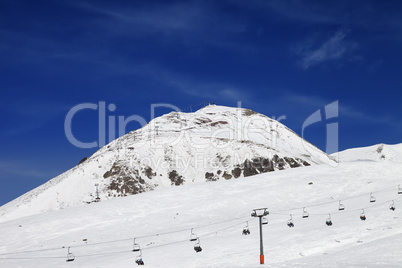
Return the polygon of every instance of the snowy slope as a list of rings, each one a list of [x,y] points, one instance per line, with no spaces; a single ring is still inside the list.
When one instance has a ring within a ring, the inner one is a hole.
[[[337,163],[329,156],[303,139],[279,122],[247,109],[209,105],[193,113],[181,113],[173,112],[154,119],[141,129],[130,132],[100,149],[86,161],[0,208],[0,222],[47,211],[67,208],[93,202],[95,197],[95,183],[99,185],[101,201],[149,191],[161,187],[168,187],[199,182],[234,179],[277,170],[321,164],[333,165]]]
[[[387,161],[399,163],[402,163],[402,143],[400,144],[391,145],[383,144],[379,144],[371,146],[365,147],[346,150],[339,153],[339,161],[347,162],[348,161]]]
[[[402,195],[397,194],[398,184],[402,184],[402,166],[393,162],[354,161],[341,163],[336,167],[321,165],[260,174],[239,180],[221,180],[214,182],[184,185],[180,187],[166,188],[161,187],[153,191],[72,208],[44,213],[0,223],[0,267],[117,267],[121,268],[136,266],[134,261],[138,253],[131,251],[134,236],[141,246],[145,267],[259,267],[259,241],[257,221],[249,216],[253,208],[267,207],[270,212],[269,224],[264,226],[264,243],[266,267],[399,267],[402,262]],[[193,251],[194,242],[189,241],[191,227],[200,238],[203,251],[197,254]],[[77,257],[73,262],[66,263],[67,246]],[[241,232],[248,219],[251,235],[242,237]],[[293,215],[295,228],[288,228],[285,223]],[[306,220],[301,218],[303,206],[311,214]],[[324,225],[329,212],[332,216],[333,226]],[[367,218],[366,222],[358,219],[363,207]],[[346,206],[345,211],[338,211],[339,199]],[[368,195],[372,192],[377,201],[370,204]],[[393,199],[397,210],[388,210]],[[15,254],[22,251],[34,251],[30,252]]]

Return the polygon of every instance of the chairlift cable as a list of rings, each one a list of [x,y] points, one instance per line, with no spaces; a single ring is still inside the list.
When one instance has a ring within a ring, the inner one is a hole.
[[[92,243],[88,244],[76,245],[71,245],[70,248],[76,248],[85,247],[104,244],[115,243],[120,242],[131,241],[134,239],[132,238],[127,238],[123,239],[111,240],[105,241]],[[46,251],[62,250],[68,247],[56,247],[54,248],[47,248],[34,250],[20,251],[13,252],[7,253],[0,253],[0,256],[18,254],[22,254],[39,252]],[[185,232],[191,229],[192,228],[187,228],[179,230],[178,230],[152,234],[143,236],[137,236],[134,238],[139,239],[140,239],[165,235],[177,233],[181,232]],[[241,216],[243,217],[239,217],[217,222],[201,225],[198,226],[192,229],[200,229],[202,228],[220,224],[237,220],[247,218],[250,216]]]
[[[382,189],[376,191],[372,191],[368,193],[357,195],[352,196],[334,200],[322,203],[313,204],[311,205],[307,205],[299,207],[291,208],[283,210],[279,210],[278,212],[289,212],[290,211],[302,209],[307,207],[308,208],[314,207],[331,204],[339,202],[339,200],[343,200],[341,201],[353,199],[364,196],[367,196],[373,193],[376,193],[388,190],[395,189],[395,186],[391,186],[393,187],[390,187]],[[291,214],[297,215],[297,213],[293,213]],[[287,214],[289,213],[285,213]]]
[[[4,253],[0,253],[0,256],[5,256],[9,255],[31,253],[49,251],[58,250],[62,250],[66,247],[58,247],[56,248],[48,248],[35,250],[31,250],[15,252]],[[107,241],[100,242],[82,245],[71,246],[70,248],[74,248],[81,247],[112,243],[132,240],[132,237],[127,239],[123,239]],[[62,257],[42,256],[44,257],[0,257],[0,261],[2,259],[58,259],[65,258],[64,256]],[[135,237],[138,239],[170,234],[187,231],[190,229],[188,228],[179,230],[153,234],[140,237]],[[222,231],[233,228],[241,224],[244,224],[244,221],[232,225],[200,236],[198,238],[209,236]],[[93,256],[113,254],[126,253],[131,251],[126,250],[122,251],[103,253],[98,253],[82,255],[78,255],[75,257],[80,257]],[[233,221],[247,217],[245,216],[219,222],[202,225],[198,226],[193,229],[198,229],[219,224],[227,222]],[[181,243],[188,241],[188,239],[177,241],[168,243],[157,245],[142,249],[142,250],[146,250],[154,248],[166,246],[174,244]],[[369,209],[372,207],[379,206],[399,199],[400,196],[380,203],[378,203],[362,209]],[[344,211],[340,212],[340,211],[333,212],[330,214],[345,213],[359,211],[363,208],[356,209],[350,209],[345,212]],[[314,207],[334,203],[339,201],[337,200],[334,201],[311,205],[307,207]],[[363,196],[368,194],[362,194],[346,198],[341,199],[343,200],[347,200]],[[379,192],[391,189],[394,189],[394,187],[389,187],[381,190],[370,192],[372,193]],[[270,211],[271,214],[278,215],[289,215],[283,213]],[[328,215],[328,213],[319,213],[315,214],[309,214],[312,215],[319,216]],[[303,208],[306,206],[298,208],[290,209],[287,211]],[[254,219],[252,217],[249,221]],[[291,214],[296,216],[297,214]]]
[[[397,197],[395,198],[381,202],[382,203],[377,203],[367,207],[364,207],[364,209],[369,209],[373,207],[379,206],[394,201],[392,200],[397,200],[401,198],[399,197]],[[346,213],[358,211],[362,209],[361,206],[360,208],[354,209],[350,209],[343,211],[336,211],[330,213],[332,214],[344,214]],[[328,215],[328,213],[309,213],[310,216],[319,216]],[[270,214],[277,215],[288,215],[290,214],[280,212],[270,211]],[[302,213],[292,213],[292,215],[296,215],[299,216],[304,214]]]

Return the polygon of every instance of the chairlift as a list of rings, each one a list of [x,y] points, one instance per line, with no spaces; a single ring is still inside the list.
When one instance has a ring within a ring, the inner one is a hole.
[[[341,200],[339,200],[339,205],[338,210],[341,211],[345,210],[345,206],[341,203]]]
[[[140,245],[136,243],[136,238],[134,238],[133,245],[133,249],[132,250],[133,252],[137,252],[140,251]]]
[[[268,219],[266,217],[262,217],[262,225],[264,225],[268,224]]]
[[[74,261],[75,259],[75,257],[73,253],[70,253],[70,247],[68,247],[68,252],[66,260],[68,262]]]
[[[376,202],[376,198],[371,194],[373,193],[370,193],[370,201],[371,203]]]
[[[242,236],[243,235],[249,235],[250,233],[248,222],[247,220],[246,224],[247,222],[247,226],[243,228]]]
[[[196,253],[203,251],[202,250],[199,239],[197,236],[197,242],[194,246],[194,251],[195,249]]]
[[[140,251],[140,255],[137,256],[135,262],[137,265],[144,265],[144,262],[142,258],[142,252],[143,251],[139,250]]]
[[[366,219],[365,212],[364,214],[364,209],[362,209],[362,214],[361,212],[360,219],[363,221],[367,220]]]
[[[326,225],[328,226],[332,226],[332,221],[331,216],[329,213],[329,217],[326,221]]]
[[[303,207],[303,211],[302,218],[308,218],[309,217],[309,213],[306,211],[305,207]]]
[[[398,185],[398,194],[402,194],[402,187],[401,189],[400,185]]]
[[[390,210],[395,211],[395,207],[394,200],[392,200],[392,203],[389,208]]]
[[[193,227],[191,230],[190,241],[196,241],[198,239],[197,235],[193,233]]]
[[[292,218],[292,214],[290,214],[290,218],[287,223],[287,226],[291,228],[292,227],[294,227],[293,219]]]

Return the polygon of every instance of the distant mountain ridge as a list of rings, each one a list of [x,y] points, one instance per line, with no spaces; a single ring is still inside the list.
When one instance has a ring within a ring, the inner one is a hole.
[[[343,162],[360,161],[376,161],[395,162],[402,163],[402,143],[393,145],[389,145],[381,143],[376,145],[365,147],[349,149],[338,153],[339,155],[339,161]]]

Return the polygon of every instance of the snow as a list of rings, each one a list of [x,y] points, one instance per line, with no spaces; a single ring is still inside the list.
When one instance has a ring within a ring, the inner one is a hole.
[[[269,224],[263,226],[266,267],[399,267],[402,260],[402,194],[398,194],[398,185],[402,185],[402,144],[392,145],[381,144],[363,148],[350,149],[339,153],[339,163],[280,123],[263,115],[244,109],[210,105],[194,113],[172,113],[156,118],[140,129],[129,133],[99,150],[86,161],[0,208],[0,267],[133,267],[139,252],[132,252],[134,238],[141,247],[145,267],[259,267],[259,238],[258,219],[251,217],[252,209],[267,207]],[[295,157],[309,162],[311,166],[288,169],[235,179],[205,182],[205,172],[215,172],[223,166],[212,167],[218,159],[230,158],[230,168],[242,162],[247,155],[271,158],[275,153],[280,157]],[[108,195],[107,188],[110,181],[102,176],[116,163],[123,163],[130,173],[150,166],[157,176],[151,178],[141,177],[153,191],[117,198]],[[172,186],[167,174],[175,169],[186,178],[185,184],[179,187]],[[193,248],[195,243],[189,241],[191,228],[200,239],[203,252],[196,253]],[[94,199],[95,183],[99,184],[101,202],[86,204]],[[68,247],[76,258],[73,262],[65,262]],[[247,236],[241,234],[248,221],[251,234]],[[296,227],[290,229],[286,224],[291,216]],[[310,215],[307,219],[301,218],[304,206]],[[362,222],[359,217],[363,210],[368,219]],[[340,199],[345,208],[344,212],[337,209]],[[330,215],[333,223],[329,228],[325,222]],[[396,208],[395,212],[388,209],[393,201]],[[370,192],[376,199],[375,203],[370,202]],[[157,136],[154,127],[159,126]]]
[[[267,207],[270,212],[268,216],[269,224],[263,227],[264,237],[265,267],[399,267],[402,260],[402,226],[400,219],[402,215],[402,196],[396,192],[401,181],[402,166],[392,161],[354,161],[350,159],[334,167],[327,165],[318,165],[261,174],[245,178],[203,183],[186,184],[180,187],[161,187],[146,193],[130,196],[18,218],[0,223],[0,267],[133,267],[137,252],[131,252],[134,236],[141,246],[145,267],[259,267],[259,243],[258,220],[249,216],[254,208]],[[203,251],[197,254],[193,249],[194,243],[189,241],[191,227],[199,237]],[[77,258],[72,262],[65,262],[68,246]],[[251,235],[246,236],[240,234],[246,224],[249,220]],[[296,227],[289,229],[286,225],[291,213]],[[311,214],[306,220],[301,218],[303,206]],[[324,224],[330,213],[334,225],[329,227]],[[367,221],[361,221],[359,217],[363,207],[367,217]],[[338,210],[338,199],[347,207],[343,212]],[[378,199],[374,204],[369,202],[370,192]],[[392,199],[395,203],[396,211],[388,210]],[[361,149],[348,151],[358,156]],[[36,251],[29,253],[11,254],[22,251]]]
[[[0,222],[49,211],[85,205],[95,199],[95,184],[99,184],[100,200],[109,200],[124,194],[108,189],[116,175],[106,179],[104,175],[116,163],[124,167],[130,174],[137,172],[143,181],[145,190],[151,190],[155,188],[172,188],[172,182],[169,178],[169,172],[176,170],[184,179],[186,184],[191,183],[206,183],[206,172],[212,172],[216,175],[221,170],[220,180],[225,172],[230,173],[235,166],[255,157],[262,157],[272,159],[273,156],[296,158],[314,165],[324,164],[333,166],[337,164],[331,157],[303,139],[291,130],[279,122],[260,114],[246,109],[221,106],[209,105],[193,113],[181,113],[173,112],[154,119],[142,128],[131,132],[123,136],[100,149],[86,161],[0,208]],[[144,170],[150,167],[155,174],[152,179],[144,175]],[[156,126],[158,126],[158,135],[156,135]],[[286,162],[285,168],[291,168]]]
[[[385,144],[379,144],[371,146],[365,147],[346,150],[339,153],[339,160],[342,161],[389,161],[393,162],[402,163],[402,144],[389,145]]]

